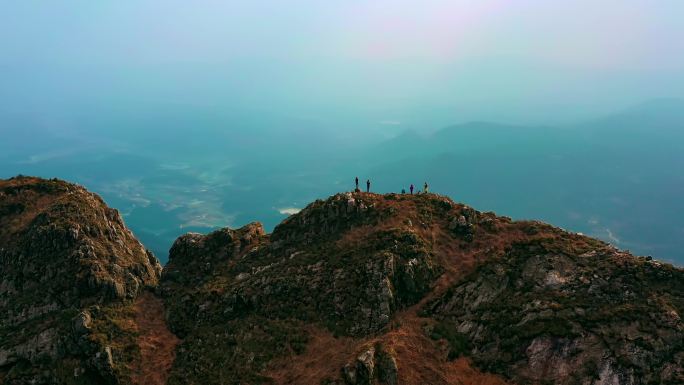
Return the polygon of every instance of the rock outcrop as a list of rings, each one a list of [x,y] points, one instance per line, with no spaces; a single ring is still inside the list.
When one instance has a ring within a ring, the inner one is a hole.
[[[537,383],[547,381],[557,384],[674,384],[684,382],[684,325],[680,317],[684,295],[684,276],[681,270],[646,258],[638,258],[581,236],[560,233],[561,237],[536,238],[513,244],[503,256],[484,264],[426,307],[427,313],[441,322],[446,322],[469,342],[467,353],[484,369],[507,374],[519,383]]]
[[[398,380],[397,375],[397,367],[396,360],[391,353],[384,351],[382,345],[378,344],[375,346],[367,346],[362,351],[353,361],[348,363],[343,367],[342,372],[344,383],[348,385],[371,385],[376,383],[387,385],[396,385]]]
[[[56,180],[18,177],[0,183],[0,378],[9,384],[80,383],[84,381],[99,381],[103,383],[117,383],[121,371],[116,361],[123,352],[108,345],[114,342],[111,331],[118,316],[113,316],[112,307],[122,305],[135,299],[144,288],[156,286],[162,269],[156,258],[141,245],[124,225],[118,212],[106,206],[100,197],[79,186]]]
[[[430,285],[440,273],[424,240],[410,231],[398,229],[380,229],[359,234],[360,239],[344,239],[345,235],[354,236],[359,227],[374,228],[383,214],[361,195],[339,194],[326,201],[317,201],[301,212],[285,221],[267,236],[259,224],[251,224],[237,230],[223,229],[204,236],[191,234],[180,237],[171,249],[169,263],[165,269],[160,289],[169,310],[169,320],[173,331],[184,339],[172,380],[182,383],[191,381],[189,368],[200,364],[207,376],[200,378],[201,382],[214,383],[211,367],[227,376],[237,372],[240,379],[247,382],[258,380],[251,373],[263,371],[271,357],[289,351],[302,351],[307,339],[303,326],[309,323],[324,325],[336,334],[360,337],[378,332],[387,326],[396,310],[415,303],[430,289]],[[185,356],[199,349],[204,352],[201,357]],[[205,333],[211,333],[215,346],[204,343],[209,336]],[[359,242],[355,248],[346,247],[346,242]],[[217,325],[229,325],[217,334]]]

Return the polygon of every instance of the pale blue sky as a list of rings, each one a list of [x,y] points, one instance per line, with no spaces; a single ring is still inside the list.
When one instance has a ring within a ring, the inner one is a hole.
[[[223,111],[282,114],[326,122],[344,118],[351,122],[384,125],[431,126],[473,119],[535,122],[572,120],[619,109],[651,98],[684,96],[684,2],[677,0],[595,0],[437,1],[433,0],[319,1],[71,1],[53,2],[47,1],[2,1],[0,21],[0,112],[67,112],[80,109],[153,105],[196,106]]]

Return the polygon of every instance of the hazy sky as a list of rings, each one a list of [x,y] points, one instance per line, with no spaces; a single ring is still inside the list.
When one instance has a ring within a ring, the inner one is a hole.
[[[684,97],[684,2],[680,0],[494,0],[435,0],[223,1],[2,1],[0,16],[0,112],[69,112],[84,109],[153,105],[196,106],[225,111],[276,114],[330,121],[337,119],[387,126],[417,126],[471,120],[549,121],[591,116],[657,97]]]

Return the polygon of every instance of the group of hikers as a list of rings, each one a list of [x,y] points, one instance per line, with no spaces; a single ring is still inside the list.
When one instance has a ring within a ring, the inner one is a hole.
[[[360,192],[359,185],[359,178],[355,176],[355,184],[356,186],[355,191]],[[371,184],[371,182],[369,178],[366,182],[366,192],[370,192]],[[423,188],[423,193],[427,193],[428,191],[429,185],[425,181]],[[414,185],[410,184],[409,190],[411,195],[414,193]],[[405,194],[406,193],[406,189],[402,189],[400,193]]]

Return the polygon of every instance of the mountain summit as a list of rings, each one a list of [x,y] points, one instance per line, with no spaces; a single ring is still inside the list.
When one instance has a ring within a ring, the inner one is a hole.
[[[157,260],[134,239],[117,214],[94,195],[66,182],[16,177],[0,183],[0,384],[60,383],[233,384],[612,384],[683,383],[684,375],[684,270],[646,258],[633,256],[603,242],[535,221],[517,221],[476,210],[438,195],[343,193],[315,202],[285,220],[269,234],[256,222],[239,229],[223,229],[204,235],[191,232],[176,239],[160,279]]]

